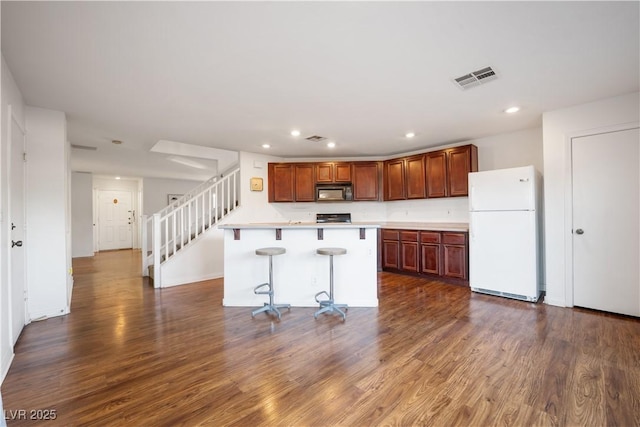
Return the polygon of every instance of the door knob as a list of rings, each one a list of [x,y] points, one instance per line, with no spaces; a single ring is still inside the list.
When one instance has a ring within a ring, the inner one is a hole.
[[[12,248],[16,246],[21,247],[22,247],[23,242],[21,241],[13,241],[12,239]]]
[[[583,233],[585,232],[581,229],[576,229],[575,233],[579,235],[585,234]]]

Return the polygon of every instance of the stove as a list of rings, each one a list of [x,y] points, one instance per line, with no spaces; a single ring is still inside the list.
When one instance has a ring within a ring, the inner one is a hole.
[[[351,213],[332,213],[322,214],[318,213],[316,216],[316,223],[351,223]]]

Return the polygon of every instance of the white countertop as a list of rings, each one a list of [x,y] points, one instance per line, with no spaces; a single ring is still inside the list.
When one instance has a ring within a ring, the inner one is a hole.
[[[225,224],[219,225],[219,229],[274,229],[278,228],[283,229],[314,229],[321,228],[326,229],[333,228],[337,229],[364,228],[376,228],[397,229],[418,230],[443,231],[468,232],[469,228],[468,223],[449,223],[427,222],[363,222],[341,223],[320,223],[312,222],[292,221],[290,222],[275,222],[255,223],[233,224]]]
[[[467,232],[469,231],[469,223],[449,223],[427,222],[385,222],[380,224],[380,228],[391,229],[421,230],[438,231],[444,231]]]
[[[380,224],[372,222],[333,223],[320,223],[312,222],[293,221],[289,222],[279,222],[257,223],[233,224],[225,224],[219,225],[219,229],[274,229],[278,228],[283,229],[300,229],[335,228],[339,229],[366,228],[380,228]]]

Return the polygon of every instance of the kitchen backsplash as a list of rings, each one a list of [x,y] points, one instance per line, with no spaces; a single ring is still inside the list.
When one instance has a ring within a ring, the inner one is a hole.
[[[263,215],[270,210],[269,221],[297,221],[306,222],[315,221],[315,213],[351,213],[352,221],[397,222],[468,222],[468,197],[457,198],[397,201],[389,202],[343,202],[321,203],[281,203],[268,205],[268,209],[260,209]],[[266,220],[266,216],[261,216]]]
[[[390,201],[385,203],[386,213],[386,221],[393,222],[468,222],[469,215],[468,208],[468,197],[458,197],[456,198],[442,198],[422,200]]]

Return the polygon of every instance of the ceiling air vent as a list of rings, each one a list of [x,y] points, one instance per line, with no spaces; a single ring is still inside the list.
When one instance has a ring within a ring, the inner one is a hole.
[[[497,76],[494,70],[490,66],[482,69],[475,71],[460,77],[454,79],[455,82],[460,88],[465,89],[471,88],[490,81],[495,80]]]
[[[316,135],[313,135],[315,136],[310,136],[306,138],[305,139],[312,142],[319,142],[323,141],[327,139],[328,138],[320,136]]]

